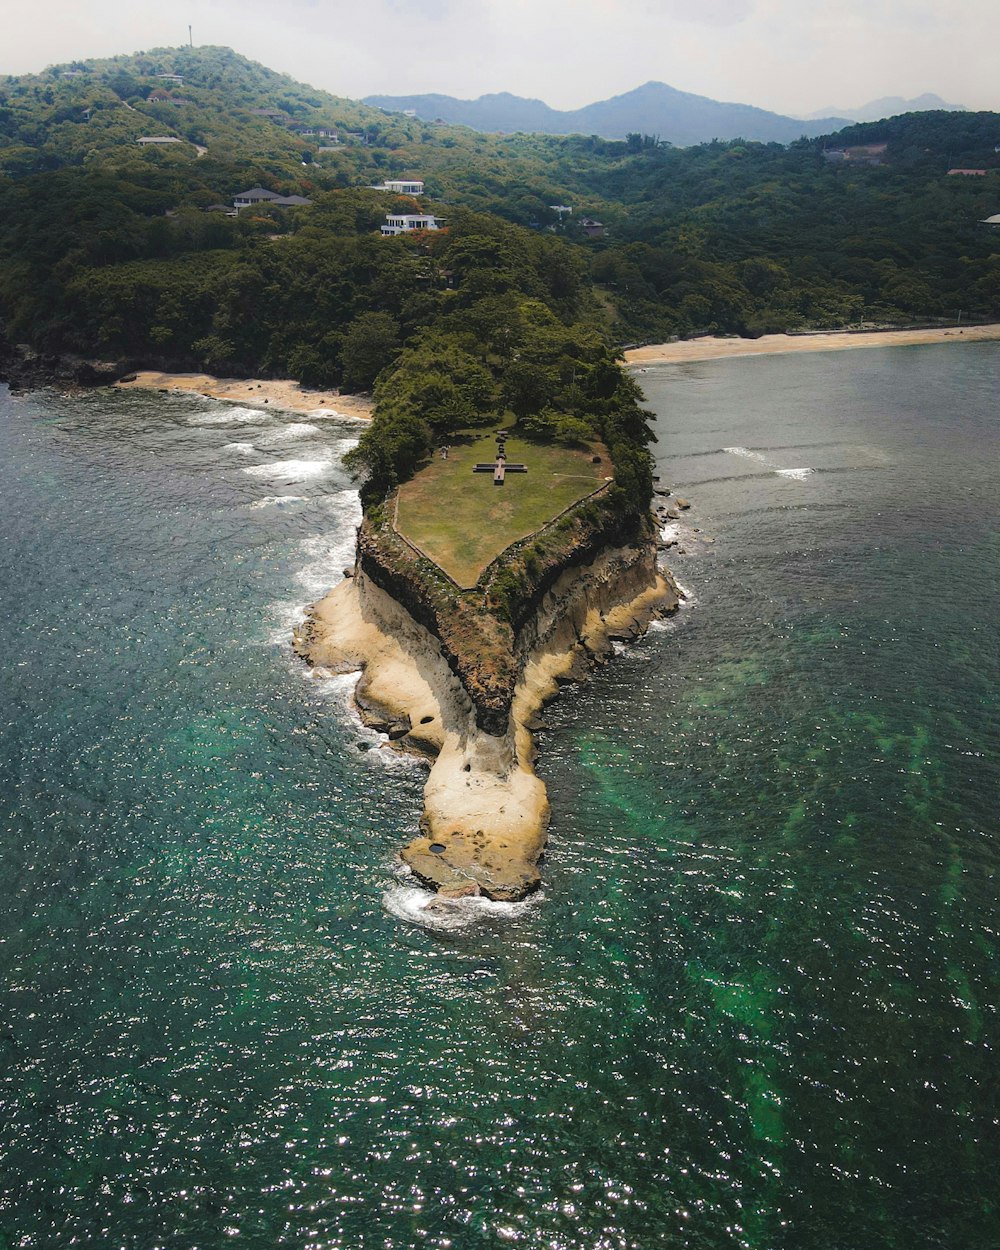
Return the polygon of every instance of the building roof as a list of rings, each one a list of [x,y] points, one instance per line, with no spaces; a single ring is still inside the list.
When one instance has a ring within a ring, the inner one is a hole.
[[[953,168],[948,171],[948,176],[958,175],[973,176],[985,176],[988,170],[984,169]]]
[[[141,144],[174,144],[182,142],[181,138],[165,136],[141,136],[136,141]]]
[[[981,220],[980,224],[1000,225],[1000,213],[996,213],[986,218]]]
[[[256,187],[248,191],[237,194],[234,198],[234,203],[266,203],[281,207],[307,205],[313,201],[299,195],[283,196],[260,187]]]

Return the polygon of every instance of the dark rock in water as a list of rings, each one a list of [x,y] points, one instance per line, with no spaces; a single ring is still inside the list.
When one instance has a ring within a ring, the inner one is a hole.
[[[663,509],[663,513],[669,520],[678,520],[680,516],[680,513],[677,508]]]
[[[676,507],[683,510],[688,509],[692,506],[689,501],[678,496],[675,500]]]
[[[409,717],[402,721],[398,721],[391,724],[387,731],[390,741],[396,741],[406,736],[410,731],[412,727]]]
[[[117,379],[119,384],[130,383],[134,382],[138,379],[138,374],[134,372],[125,375]]]
[[[354,572],[353,568],[349,568],[345,567],[342,571],[344,578],[353,578]]]

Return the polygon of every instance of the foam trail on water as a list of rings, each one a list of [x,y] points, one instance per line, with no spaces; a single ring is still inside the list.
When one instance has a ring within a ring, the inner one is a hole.
[[[333,461],[329,459],[308,460],[304,459],[289,459],[260,465],[245,467],[243,472],[256,477],[283,477],[291,482],[324,475],[332,467]]]
[[[237,452],[241,454],[252,454],[255,450],[254,444],[247,442],[233,442],[225,445],[224,450]]]
[[[771,465],[769,461],[762,453],[739,446],[731,446],[721,449],[725,452],[744,458],[754,460],[767,465]]]
[[[444,897],[422,887],[409,884],[399,884],[383,893],[382,904],[386,911],[397,919],[434,931],[450,932],[466,929],[485,922],[508,921],[523,917],[527,910],[541,902],[541,895],[536,893],[523,902],[499,902],[476,896],[453,899]]]
[[[754,460],[772,469],[779,476],[798,480],[802,480],[814,473],[814,469],[807,467],[791,468],[785,469],[777,468],[763,453],[738,446],[722,448],[726,452],[747,459]]]

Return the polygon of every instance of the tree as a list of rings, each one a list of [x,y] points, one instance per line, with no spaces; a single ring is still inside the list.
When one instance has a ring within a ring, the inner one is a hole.
[[[348,328],[342,347],[343,388],[350,391],[367,391],[371,389],[378,375],[395,357],[400,346],[400,327],[398,321],[389,314],[377,312],[366,312],[357,317]]]

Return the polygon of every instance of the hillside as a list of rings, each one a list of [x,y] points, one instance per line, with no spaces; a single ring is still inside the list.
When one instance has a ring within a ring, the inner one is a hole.
[[[6,338],[44,352],[107,356],[157,365],[289,376],[321,386],[369,386],[392,352],[481,297],[499,300],[487,321],[506,315],[504,300],[541,298],[559,320],[577,320],[618,343],[713,331],[743,334],[963,316],[984,319],[1000,315],[998,237],[982,220],[1000,211],[1000,116],[936,111],[848,127],[835,135],[784,145],[735,140],[675,148],[640,132],[621,142],[592,136],[496,135],[394,115],[312,89],[222,48],[181,48],[60,67],[0,82],[0,313]],[[388,241],[377,233],[389,210],[413,211],[416,201],[369,188],[400,174],[425,180],[424,208],[446,219],[447,230]],[[256,207],[234,216],[216,210],[252,185],[311,201],[294,208]],[[830,149],[884,145],[878,166],[828,160]],[[948,177],[951,166],[987,169],[986,177]],[[177,138],[177,144],[141,146],[142,136]],[[389,318],[373,336],[369,316]]]
[[[649,82],[627,93],[574,110],[558,111],[539,100],[521,98],[507,93],[485,95],[470,101],[442,95],[368,96],[364,102],[397,114],[412,109],[419,118],[465,125],[481,131],[595,135],[610,139],[624,139],[629,133],[652,134],[677,146],[737,138],[786,143],[802,137],[819,135],[839,129],[848,119],[830,116],[805,122],[744,104],[722,102],[678,90],[663,83]]]

